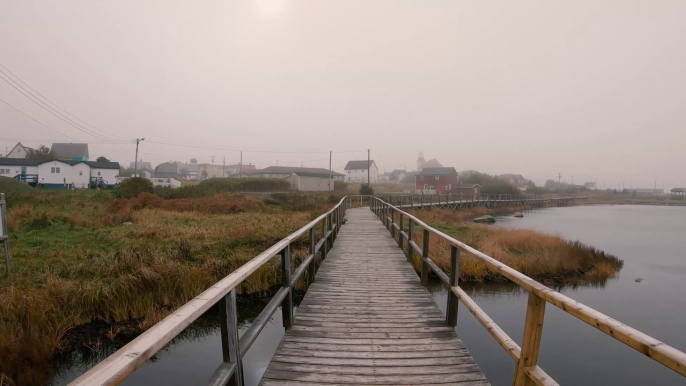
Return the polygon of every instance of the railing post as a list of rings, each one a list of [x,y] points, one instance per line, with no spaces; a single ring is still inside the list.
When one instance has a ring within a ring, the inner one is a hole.
[[[429,266],[427,260],[429,256],[429,231],[426,229],[424,229],[423,236],[422,262],[421,263],[421,284],[426,287],[428,284]]]
[[[404,222],[403,214],[401,212],[399,215],[399,228],[398,241],[398,245],[402,251],[403,248],[403,238],[402,234],[403,230]]]
[[[324,242],[322,246],[322,258],[325,259],[326,257],[328,244],[326,235],[328,230],[327,227],[328,216],[325,216],[323,220],[323,238]]]
[[[235,287],[219,302],[220,310],[220,330],[222,343],[223,361],[229,363],[235,363],[236,367],[232,376],[229,382],[230,386],[244,386],[242,363],[239,348],[239,341],[237,315],[236,292]]]
[[[281,305],[282,311],[283,326],[288,329],[293,325],[293,304],[292,289],[290,284],[291,278],[291,262],[290,243],[281,251],[282,273],[282,287],[287,287],[289,290]]]
[[[459,300],[455,294],[449,288],[448,295],[446,313],[446,322],[449,326],[454,327],[457,325],[458,305]],[[459,280],[460,256],[460,250],[455,246],[451,244],[451,267],[449,279],[449,287],[457,287]]]
[[[392,208],[390,208],[391,216],[391,222],[390,227],[391,235],[394,239],[396,235],[395,232],[395,227],[393,226],[395,222],[395,210]]]
[[[408,237],[407,258],[411,263],[413,259],[414,250],[412,247],[411,242],[413,238],[414,228],[414,226],[412,218],[409,218],[408,221],[409,230],[408,231]]]
[[[310,253],[313,257],[312,261],[309,266],[309,281],[310,283],[314,282],[316,273],[316,255],[315,251],[316,243],[316,231],[314,225],[310,230]]]
[[[530,292],[529,294],[527,311],[522,342],[520,358],[517,363],[514,382],[514,386],[524,386],[533,385],[533,381],[526,375],[525,370],[527,367],[536,366],[539,350],[545,312],[545,300]]]

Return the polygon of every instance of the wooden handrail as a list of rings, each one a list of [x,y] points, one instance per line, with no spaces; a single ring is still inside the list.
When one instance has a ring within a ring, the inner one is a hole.
[[[222,343],[225,353],[225,361],[219,366],[211,381],[211,385],[226,379],[232,379],[231,384],[242,384],[241,360],[245,353],[240,350],[241,346],[246,351],[264,326],[256,325],[251,327],[254,331],[247,331],[241,338],[243,345],[235,341],[238,337],[236,321],[235,292],[236,287],[252,274],[278,254],[282,254],[283,261],[290,261],[290,244],[305,234],[313,236],[315,227],[324,222],[324,233],[322,239],[316,245],[310,240],[311,254],[300,264],[314,267],[314,255],[320,248],[323,253],[326,249],[329,240],[333,244],[336,230],[341,227],[348,197],[344,197],[331,209],[296,231],[292,233],[222,279],[146,331],[138,337],[73,381],[69,385],[108,385],[117,384],[126,378],[214,305],[221,301],[223,318],[221,330],[228,321],[228,331],[222,331]],[[280,294],[265,309],[258,319],[263,320],[265,324],[283,300],[286,306],[292,307],[291,294],[292,283],[289,277],[284,277]],[[292,314],[291,310],[284,310],[284,323],[290,324]],[[285,274],[290,275],[290,266],[284,267]],[[299,277],[303,271],[298,267],[295,272]],[[227,362],[227,356],[231,358],[231,362]],[[243,338],[251,340],[246,342]]]
[[[529,292],[530,296],[523,342],[525,350],[518,346],[457,285],[449,286],[451,290],[517,363],[517,372],[515,376],[515,385],[524,384],[529,380],[539,385],[557,385],[552,379],[536,365],[544,312],[544,306],[546,302],[551,304],[570,314],[630,347],[686,377],[686,353],[685,353],[577,301],[549,288],[514,269],[456,239],[428,225],[418,218],[374,196],[371,208],[384,222],[390,230],[395,225],[386,223],[395,217],[388,213],[399,212],[408,223],[413,234],[415,225],[421,226],[424,231],[425,248],[421,249],[406,232],[396,232],[401,237],[407,237],[409,259],[416,252],[422,259],[422,282],[425,281],[425,266],[434,270],[438,269],[428,255],[426,248],[429,234],[433,234],[446,241],[452,246],[463,249],[484,263],[489,269],[502,275]]]

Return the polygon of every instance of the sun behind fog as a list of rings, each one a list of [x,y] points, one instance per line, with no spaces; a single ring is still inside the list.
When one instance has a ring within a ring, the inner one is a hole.
[[[258,7],[264,14],[271,15],[277,15],[281,13],[285,9],[287,0],[256,0]]]

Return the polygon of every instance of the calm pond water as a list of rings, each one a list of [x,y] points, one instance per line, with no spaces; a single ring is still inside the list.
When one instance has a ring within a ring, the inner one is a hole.
[[[625,264],[617,279],[610,280],[602,286],[561,288],[560,292],[686,352],[686,207],[628,206],[593,206],[543,209],[525,212],[525,218],[500,217],[497,226],[528,228],[558,234],[569,240],[578,240],[618,256]],[[561,385],[686,385],[686,379],[553,306],[547,305],[539,365]],[[138,386],[156,384],[175,385],[204,384],[221,360],[219,329],[215,315],[209,315],[196,323],[151,361],[139,369],[122,384]],[[511,359],[463,306],[459,313],[457,332],[492,385],[511,385],[515,365]],[[516,341],[521,342],[528,294],[509,284],[462,285],[472,298]],[[244,359],[246,385],[256,385],[283,335],[280,312],[277,312]],[[57,385],[68,383],[117,347],[105,347],[99,353],[75,352],[65,362],[52,384]],[[238,305],[243,332],[261,309],[262,305]],[[433,283],[430,289],[441,309],[445,310],[446,290],[440,283]],[[637,277],[645,278],[643,282],[634,282]]]

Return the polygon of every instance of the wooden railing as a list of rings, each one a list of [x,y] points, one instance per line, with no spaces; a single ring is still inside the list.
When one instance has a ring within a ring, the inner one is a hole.
[[[320,252],[323,259],[335,239],[344,219],[347,202],[347,196],[331,209],[300,229],[286,237],[239,268],[190,301],[109,357],[73,381],[70,385],[106,385],[117,384],[127,377],[215,304],[219,304],[221,319],[221,333],[223,360],[209,381],[208,385],[243,385],[242,359],[280,305],[282,309],[283,326],[287,329],[291,327],[293,322],[293,305],[292,290],[293,286],[307,269],[310,282],[314,281],[315,271],[315,256]],[[281,287],[264,309],[239,339],[238,333],[236,294],[236,287],[258,269],[266,264],[276,255],[281,256]],[[305,235],[309,235],[309,254],[295,270],[291,272],[291,244]],[[316,240],[316,229],[320,224],[322,228],[322,239]]]
[[[370,209],[376,214],[390,231],[393,237],[397,236],[399,247],[404,251],[411,262],[416,252],[421,258],[421,281],[423,285],[427,284],[430,269],[450,288],[447,304],[446,321],[449,326],[456,326],[458,300],[462,302],[481,324],[517,364],[513,384],[517,386],[534,384],[550,386],[558,384],[540,368],[537,364],[546,304],[549,303],[680,374],[686,377],[686,354],[664,343],[551,289],[487,255],[429,226],[416,217],[378,198],[374,198]],[[465,250],[484,263],[489,269],[502,275],[529,292],[527,310],[521,347],[506,334],[458,285],[460,261],[460,250]],[[430,258],[429,249],[429,239],[432,234],[450,244],[450,257],[451,265],[450,274],[446,275]],[[416,227],[421,227],[423,232],[423,245],[421,249],[412,238],[417,231]],[[409,223],[406,233],[404,221]]]
[[[413,207],[422,208],[427,206],[446,205],[453,203],[469,203],[476,204],[480,203],[505,204],[518,204],[556,202],[562,202],[586,198],[586,196],[576,195],[542,194],[538,195],[530,194],[488,194],[477,193],[473,194],[380,194],[375,196],[390,204],[400,207]]]

